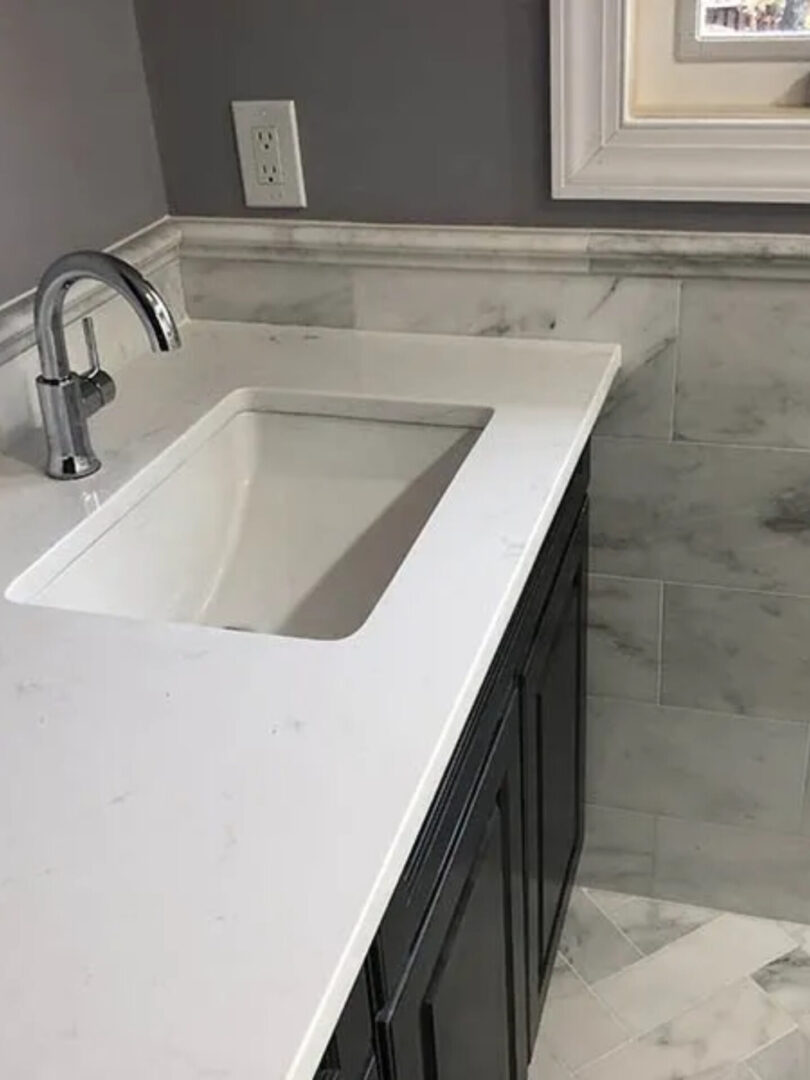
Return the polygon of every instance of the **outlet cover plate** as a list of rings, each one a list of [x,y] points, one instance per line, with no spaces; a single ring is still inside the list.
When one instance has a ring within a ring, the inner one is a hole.
[[[233,119],[246,205],[252,207],[305,207],[307,204],[294,100],[279,101],[232,101]]]

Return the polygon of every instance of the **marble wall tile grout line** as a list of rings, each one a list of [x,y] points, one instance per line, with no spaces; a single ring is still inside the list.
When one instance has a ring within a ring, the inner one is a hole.
[[[752,831],[750,826],[724,822],[710,822],[669,813],[651,814],[659,822],[668,822],[668,821],[690,825],[697,824],[706,824],[726,830],[732,830],[742,834]],[[782,829],[768,828],[764,826],[755,826],[753,830],[763,835],[784,836],[803,841],[810,847],[810,835],[795,831],[786,831]],[[685,903],[699,903],[696,901],[677,901]],[[703,903],[699,906],[712,906],[707,903]],[[656,899],[666,899],[665,897],[657,896]],[[756,913],[750,913],[754,918]]]
[[[663,579],[662,583],[665,589],[689,589],[709,591],[748,594],[766,597],[803,600],[810,599],[810,591],[806,592],[789,591],[785,589],[758,589],[747,587],[696,581],[671,577]],[[657,580],[640,577],[636,578],[629,574],[619,576],[638,581]],[[604,576],[601,571],[597,571],[597,576]]]
[[[774,445],[678,437],[654,437],[635,435],[624,435],[612,433],[596,433],[592,438],[595,443],[644,444],[652,444],[667,446],[698,448],[721,451],[772,454],[810,455],[810,447]]]
[[[700,591],[711,591],[732,593],[736,594],[740,593],[766,597],[803,600],[810,599],[810,591],[804,592],[790,591],[786,589],[758,589],[747,587],[696,581],[684,579],[666,578],[662,580],[665,589],[692,589]],[[648,580],[641,578],[637,580]]]
[[[799,832],[806,835],[807,815],[810,808],[808,804],[808,797],[810,785],[810,724],[808,724],[808,732],[803,777],[803,787],[799,794]]]
[[[675,437],[677,396],[680,361],[680,340],[682,305],[683,281],[678,281],[677,285],[675,318],[676,324],[676,338],[674,346],[674,355],[671,392],[670,409],[669,442],[673,441]]]
[[[810,712],[807,719],[799,719],[759,715],[753,716],[743,713],[736,713],[732,711],[707,708],[699,708],[656,702],[646,702],[627,699],[621,696],[597,692],[589,692],[588,697],[594,699],[607,702],[622,703],[634,706],[648,706],[667,711],[696,713],[705,714],[708,718],[717,717],[732,721],[738,719],[754,721],[758,723],[784,725],[795,728],[797,727],[810,729]]]
[[[656,687],[655,700],[656,704],[660,705],[662,701],[663,671],[664,627],[664,603],[665,591],[663,582],[659,580],[658,585],[659,596],[658,607],[657,654]]]
[[[688,825],[703,825],[716,826],[724,830],[733,830],[741,834],[753,831],[763,835],[784,836],[806,842],[810,851],[810,835],[803,833],[798,829],[792,831],[776,828],[769,828],[764,825],[751,826],[723,821],[706,821],[702,819],[688,817],[671,813],[656,813],[648,811],[638,811],[625,807],[615,807],[615,809],[624,810],[630,813],[648,814],[657,822],[673,822]],[[711,907],[710,903],[706,902],[677,900],[677,902],[693,904],[704,907]],[[666,896],[656,894],[655,899],[666,900]],[[588,888],[600,888],[601,886],[589,884]],[[756,912],[750,912],[752,916],[756,917]],[[597,807],[603,804],[589,804]]]

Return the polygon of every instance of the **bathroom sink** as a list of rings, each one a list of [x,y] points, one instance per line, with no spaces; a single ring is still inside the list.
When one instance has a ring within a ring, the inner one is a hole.
[[[301,396],[242,390],[228,397],[16,580],[5,595],[12,601],[143,619],[203,624],[243,631],[335,640],[353,634],[369,616],[476,440],[487,418],[485,411],[432,406],[316,399],[303,406]]]

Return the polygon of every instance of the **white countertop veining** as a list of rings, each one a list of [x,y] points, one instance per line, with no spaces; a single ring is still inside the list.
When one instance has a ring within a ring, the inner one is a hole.
[[[0,590],[233,389],[247,387],[492,408],[492,418],[372,614],[358,632],[340,641],[312,641],[79,613],[0,601],[0,1076],[24,1080],[310,1080],[409,853],[493,655],[618,367],[618,349],[604,345],[440,337],[196,322],[184,327],[185,347],[169,357],[143,356],[118,373],[119,399],[90,422],[103,470],[84,482],[57,484],[13,456],[0,457]]]

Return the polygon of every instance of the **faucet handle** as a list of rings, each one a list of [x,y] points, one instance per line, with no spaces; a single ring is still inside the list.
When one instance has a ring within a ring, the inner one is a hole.
[[[116,390],[115,383],[111,376],[101,368],[93,320],[90,316],[82,318],[82,327],[90,363],[89,369],[79,375],[81,394],[86,416],[90,416],[115,399]]]
[[[101,367],[94,325],[92,317],[87,316],[82,319],[82,328],[89,359],[90,361],[90,366],[87,372],[82,373],[82,377],[92,378],[101,372]]]

